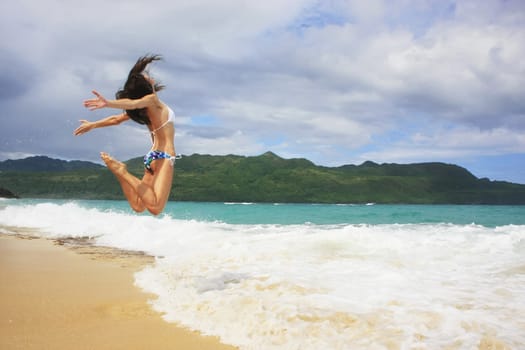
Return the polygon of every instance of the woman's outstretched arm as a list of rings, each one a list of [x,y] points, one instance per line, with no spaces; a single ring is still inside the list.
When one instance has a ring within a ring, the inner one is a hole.
[[[83,134],[95,128],[98,128],[110,126],[117,125],[129,119],[129,116],[125,113],[121,113],[123,114],[109,116],[109,117],[96,121],[92,122],[85,120],[80,120],[81,124],[78,128],[74,130],[74,135],[78,136]]]
[[[103,108],[115,108],[127,110],[140,109],[148,107],[158,103],[158,96],[154,93],[145,96],[139,99],[129,99],[107,100],[100,94],[94,90],[92,91],[96,98],[90,99],[84,101],[84,106],[91,110]]]

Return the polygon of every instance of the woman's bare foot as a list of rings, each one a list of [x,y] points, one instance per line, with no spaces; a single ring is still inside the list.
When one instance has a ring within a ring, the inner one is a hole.
[[[122,175],[127,172],[127,167],[124,163],[120,162],[113,158],[108,154],[104,152],[101,152],[100,155],[102,159],[105,163],[109,170],[114,174],[118,176],[118,175]]]

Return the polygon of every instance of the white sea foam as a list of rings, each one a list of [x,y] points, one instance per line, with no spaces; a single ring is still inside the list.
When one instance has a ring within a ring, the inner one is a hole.
[[[255,203],[251,202],[224,202],[225,205],[252,205]]]
[[[144,251],[157,257],[155,264],[136,274],[136,285],[159,296],[151,305],[163,313],[166,320],[176,322],[207,334],[219,335],[223,341],[247,349],[404,349],[477,348],[481,341],[503,343],[512,348],[520,348],[525,342],[525,226],[502,226],[494,228],[472,225],[430,224],[395,225],[242,225],[172,219],[168,216],[157,218],[90,209],[71,203],[60,205],[44,203],[35,205],[11,206],[0,210],[0,224],[5,234],[10,232],[9,227],[25,227],[35,229],[44,237],[93,236],[98,244]]]

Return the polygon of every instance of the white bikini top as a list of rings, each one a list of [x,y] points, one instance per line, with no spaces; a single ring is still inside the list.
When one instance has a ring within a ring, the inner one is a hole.
[[[173,124],[174,120],[174,113],[172,109],[168,106],[168,119],[159,127],[152,131],[151,130],[151,135],[154,136],[156,132],[164,127],[169,123],[172,122]]]

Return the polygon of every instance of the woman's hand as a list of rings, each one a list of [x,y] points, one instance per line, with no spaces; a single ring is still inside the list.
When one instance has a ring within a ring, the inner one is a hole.
[[[86,120],[80,120],[81,124],[78,128],[74,130],[74,135],[77,136],[81,135],[89,131],[94,128],[95,124]]]
[[[84,106],[90,110],[94,110],[106,107],[108,104],[107,100],[100,94],[97,91],[93,90],[92,93],[97,97],[93,99],[84,100]]]

